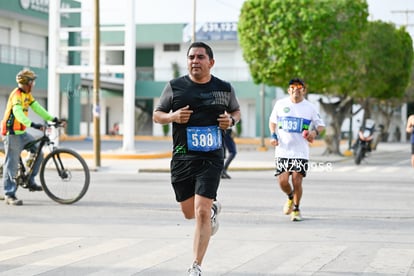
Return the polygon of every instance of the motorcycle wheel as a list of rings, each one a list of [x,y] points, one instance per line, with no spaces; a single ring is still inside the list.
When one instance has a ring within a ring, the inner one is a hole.
[[[355,152],[355,156],[354,161],[355,159],[355,164],[358,165],[360,164],[364,154],[363,147],[360,145],[358,145],[356,150]]]

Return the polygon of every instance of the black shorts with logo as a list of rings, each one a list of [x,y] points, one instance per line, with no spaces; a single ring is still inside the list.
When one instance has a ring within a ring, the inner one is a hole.
[[[297,172],[301,173],[306,178],[306,174],[309,168],[309,164],[307,159],[284,158],[276,158],[275,162],[276,164],[276,171],[275,176],[277,176],[284,172],[288,172],[292,175],[292,172]]]
[[[171,181],[175,194],[177,202],[181,202],[197,194],[212,199],[216,199],[218,189],[220,181],[221,173],[223,169],[223,159],[203,159],[201,160],[172,160],[170,164],[171,174]]]

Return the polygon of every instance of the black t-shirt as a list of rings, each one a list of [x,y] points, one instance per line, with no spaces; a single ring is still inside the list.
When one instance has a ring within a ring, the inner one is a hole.
[[[188,127],[213,126],[218,126],[218,116],[226,111],[230,113],[240,109],[233,87],[229,83],[212,76],[208,83],[200,84],[193,82],[187,75],[172,80],[166,85],[161,96],[159,105],[156,106],[155,110],[166,112],[175,111],[188,105],[193,112],[187,124],[183,124],[173,123],[173,159],[180,159],[182,160],[207,158],[223,158],[223,150],[222,146],[214,150],[204,151],[190,150],[187,141]],[[219,134],[222,135],[222,130]]]

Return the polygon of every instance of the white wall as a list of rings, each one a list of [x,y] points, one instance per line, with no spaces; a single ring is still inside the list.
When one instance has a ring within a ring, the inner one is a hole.
[[[211,73],[222,79],[229,81],[250,81],[251,79],[247,64],[245,62],[242,56],[242,52],[238,44],[234,42],[210,42],[209,44],[212,48],[215,60],[215,65],[212,69]],[[163,52],[163,44],[157,44],[154,48],[154,79],[157,81],[169,81],[173,76],[172,63],[177,63],[179,66],[180,74],[182,75],[187,74],[187,63],[186,55],[189,44],[183,42],[179,52]]]
[[[247,65],[244,61],[242,55],[242,51],[236,42],[211,42],[207,43],[212,47],[215,63],[211,73],[217,77],[230,82],[237,81],[250,81],[250,74]],[[179,65],[180,76],[187,74],[187,60],[186,55],[189,43],[182,43],[179,52],[163,52],[163,44],[156,44],[154,50],[154,77],[156,81],[163,81],[167,82],[173,78],[173,72],[171,64],[175,62]],[[239,99],[242,113],[242,137],[256,137],[256,104],[254,100],[243,100]],[[162,126],[158,124],[153,124],[153,135],[158,136],[163,136]],[[159,99],[154,99],[154,106],[158,103]]]

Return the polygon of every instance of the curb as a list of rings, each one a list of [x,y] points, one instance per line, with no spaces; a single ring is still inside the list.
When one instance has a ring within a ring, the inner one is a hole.
[[[244,171],[242,172],[255,171],[273,171],[276,169],[273,167],[234,167],[227,170],[230,172],[239,172]],[[155,173],[170,173],[170,169],[164,168],[144,168],[142,169],[138,169],[138,172]]]
[[[155,153],[129,153],[101,153],[100,156],[101,158],[110,159],[130,160],[135,159],[156,159],[171,158],[172,155],[171,152],[159,152]],[[85,153],[80,153],[80,155],[85,159],[94,159],[95,155],[94,153]]]
[[[122,152],[100,152],[100,158],[107,159],[127,160],[140,159],[157,159],[172,158],[172,151],[162,152],[134,153]],[[254,150],[260,152],[264,152],[269,150],[273,150],[273,146],[270,146],[269,139],[265,138],[263,146],[262,138],[244,138],[236,137],[234,139],[237,145],[238,145],[242,148],[247,146],[251,146],[250,150]],[[136,141],[172,141],[172,136],[149,136],[141,135],[139,136],[135,136]],[[78,136],[73,136],[65,135],[60,137],[61,141],[84,141],[93,139],[93,137],[86,136],[82,135]],[[103,135],[99,138],[104,141],[109,141],[113,140],[120,141],[123,139],[123,135]],[[96,155],[92,152],[80,152],[80,155],[85,159],[94,159]],[[322,140],[315,140],[309,147],[320,147],[325,145],[325,142]],[[254,170],[268,170],[268,168],[260,168]]]

